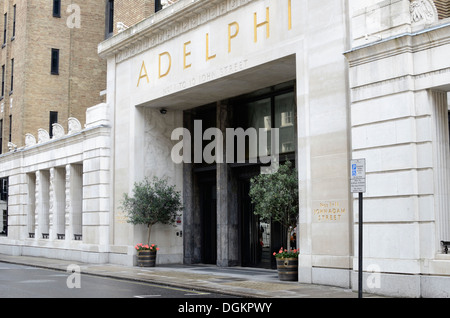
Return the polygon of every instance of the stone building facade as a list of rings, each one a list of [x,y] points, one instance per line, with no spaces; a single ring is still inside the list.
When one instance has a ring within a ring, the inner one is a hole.
[[[364,217],[366,248],[364,255],[367,266],[376,266],[381,273],[380,289],[393,295],[407,294],[414,296],[445,296],[448,290],[438,287],[440,283],[448,284],[450,269],[450,259],[442,242],[450,241],[449,186],[449,108],[448,93],[450,89],[450,62],[445,56],[450,52],[449,32],[450,22],[448,9],[450,1],[351,1],[352,48],[345,53],[349,63],[349,87],[351,95],[350,113],[351,120],[349,129],[352,135],[351,152],[353,158],[365,158],[367,163],[367,188]]]
[[[2,123],[1,127],[2,153],[8,152],[9,141],[12,148],[24,146],[26,133],[36,134],[39,128],[44,128],[52,135],[51,123],[56,122],[66,127],[69,117],[77,117],[84,125],[86,108],[101,102],[100,92],[106,88],[106,64],[97,56],[97,44],[105,39],[105,1],[77,1],[75,5],[72,1],[24,1],[2,0],[0,6],[2,20],[0,27],[2,31],[2,48],[0,54],[0,67],[2,71],[2,89],[0,119]]]
[[[53,139],[46,139],[47,134],[40,134],[38,139],[33,136],[27,136],[27,145],[16,150],[0,156],[1,165],[0,180],[7,185],[7,190],[2,192],[1,207],[8,217],[2,220],[1,225],[7,229],[0,234],[0,254],[27,255],[100,263],[113,261],[114,257],[109,257],[109,178],[110,156],[110,128],[106,103],[87,109],[86,126],[82,125],[78,119],[70,117],[66,128],[58,125]]]
[[[339,1],[297,0],[181,0],[133,25],[129,25],[99,45],[99,54],[107,63],[106,102],[88,110],[88,127],[75,134],[35,144],[31,136],[26,148],[0,156],[2,167],[0,178],[8,188],[7,200],[2,201],[0,208],[7,207],[8,235],[0,235],[0,252],[134,265],[137,261],[133,245],[146,240],[146,227],[129,225],[121,208],[123,193],[130,193],[135,182],[147,177],[165,177],[183,193],[184,214],[175,227],[158,225],[152,231],[151,241],[159,246],[157,263],[212,264],[219,266],[256,266],[272,268],[271,254],[280,248],[280,238],[285,235],[278,225],[255,217],[248,196],[250,178],[260,173],[269,150],[278,149],[279,161],[291,160],[297,169],[299,182],[299,220],[291,246],[299,248],[299,283],[331,285],[358,289],[358,196],[350,192],[350,160],[366,159],[366,190],[364,194],[363,243],[363,287],[366,292],[395,296],[420,297],[449,297],[450,259],[443,242],[450,242],[449,151],[450,32],[449,1],[413,0],[345,0]],[[244,162],[219,160],[236,149],[226,141],[227,130],[258,128],[261,135],[279,132],[278,144],[254,153],[247,142]],[[82,202],[81,217],[67,203],[65,210],[57,206],[64,196],[57,188],[65,176],[65,201]],[[81,241],[74,239],[81,229]]]

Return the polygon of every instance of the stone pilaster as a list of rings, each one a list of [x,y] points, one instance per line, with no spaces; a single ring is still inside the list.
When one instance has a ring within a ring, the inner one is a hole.
[[[67,237],[71,240],[75,240],[75,235],[82,235],[82,175],[83,169],[82,165],[77,165],[73,164],[71,165],[66,165],[66,170],[65,187],[66,193],[65,202],[65,223],[66,233]]]
[[[50,222],[49,217],[50,201],[49,197],[50,175],[49,170],[41,170],[36,172],[36,205],[35,220],[36,238],[43,238],[42,234],[49,234],[49,226]]]
[[[448,112],[447,93],[440,91],[431,91],[430,94],[434,112],[434,117],[433,115],[435,130],[434,142],[435,164],[434,172],[435,174],[435,182],[434,182],[437,231],[437,235],[438,241],[450,241],[450,224],[449,201],[450,197],[449,192],[450,186],[448,177],[450,168],[449,163],[450,154],[449,153],[449,147]]]
[[[236,182],[231,170],[224,159],[224,163],[217,163],[217,265],[225,267],[238,265],[239,261],[239,254],[238,256],[239,247],[238,230],[239,232],[238,211],[236,201]],[[217,107],[217,126],[222,131],[223,139],[223,148],[226,154],[226,128],[230,127],[232,115],[230,109],[226,103],[222,102],[218,102]]]

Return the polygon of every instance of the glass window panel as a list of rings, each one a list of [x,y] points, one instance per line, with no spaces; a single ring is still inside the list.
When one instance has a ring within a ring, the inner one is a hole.
[[[246,115],[245,118],[244,129],[252,128],[256,129],[258,141],[260,140],[259,129],[262,128],[267,132],[267,149],[262,151],[263,154],[267,154],[270,153],[270,130],[272,125],[271,121],[271,102],[270,98],[266,98],[258,101],[251,102],[244,106],[245,111]],[[259,149],[258,149],[257,145],[249,145],[248,138],[246,141],[246,152],[245,157],[246,159],[257,158]]]
[[[279,148],[280,154],[284,153],[295,152],[295,97],[293,91],[285,94],[281,95],[275,97],[275,119],[274,128],[279,128]]]

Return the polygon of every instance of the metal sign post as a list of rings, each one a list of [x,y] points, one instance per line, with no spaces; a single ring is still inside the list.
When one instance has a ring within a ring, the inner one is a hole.
[[[358,250],[358,297],[362,299],[363,283],[362,285],[363,279],[363,195],[366,191],[366,164],[365,159],[357,159],[355,160],[351,160],[351,193],[359,193],[359,218],[358,225],[359,229]]]

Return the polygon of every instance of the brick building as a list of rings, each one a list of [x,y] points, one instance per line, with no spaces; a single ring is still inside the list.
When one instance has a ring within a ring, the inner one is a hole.
[[[68,118],[75,117],[84,125],[86,108],[101,102],[100,92],[106,88],[106,66],[104,61],[97,56],[97,44],[105,39],[105,29],[106,1],[96,1],[80,0],[75,3],[67,0],[50,1],[46,0],[32,1],[2,0],[0,4],[2,19],[0,26],[2,47],[0,51],[1,84],[0,135],[0,153],[8,152],[8,142],[12,148],[24,146],[27,132],[37,137],[38,128],[45,128],[52,137],[52,123],[59,123],[67,130]]]
[[[132,26],[144,20],[153,14],[178,1],[179,0],[108,0],[108,4],[109,12],[113,12],[114,23],[110,23],[111,28],[110,33],[117,34],[122,30]]]

